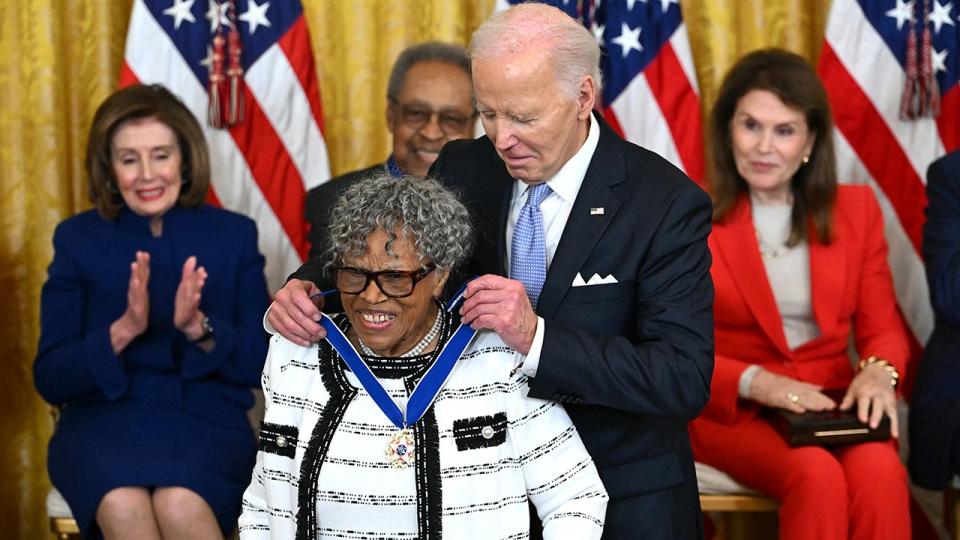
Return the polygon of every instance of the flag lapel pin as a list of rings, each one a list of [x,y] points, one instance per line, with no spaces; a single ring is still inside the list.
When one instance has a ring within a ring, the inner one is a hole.
[[[590,209],[590,215],[604,215],[604,207],[594,207]]]

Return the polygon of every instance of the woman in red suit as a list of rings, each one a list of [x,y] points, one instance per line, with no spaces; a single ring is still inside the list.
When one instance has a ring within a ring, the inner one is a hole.
[[[746,55],[727,73],[711,116],[714,222],[709,244],[714,259],[711,271],[715,287],[715,361],[711,398],[702,416],[690,425],[695,458],[726,472],[738,481],[780,501],[780,539],[909,539],[910,531],[907,480],[894,441],[862,443],[838,447],[789,447],[759,411],[767,406],[798,412],[853,408],[861,420],[876,428],[884,415],[890,416],[893,436],[897,436],[896,387],[909,347],[896,309],[880,210],[868,186],[837,186],[831,120],[826,94],[812,69],[800,56],[771,48]],[[860,360],[852,363],[848,351],[851,335]],[[831,389],[843,396],[836,401],[827,395]]]

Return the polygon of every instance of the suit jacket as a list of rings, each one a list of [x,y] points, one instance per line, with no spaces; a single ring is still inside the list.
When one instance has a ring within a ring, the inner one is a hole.
[[[538,312],[545,320],[544,341],[537,376],[530,384],[530,396],[564,402],[596,465],[611,498],[603,538],[690,538],[702,535],[697,486],[685,421],[696,417],[708,399],[713,360],[710,260],[706,239],[710,229],[711,204],[707,196],[681,172],[659,156],[621,139],[598,117],[601,128],[600,139],[571,212],[539,298]],[[478,249],[462,275],[506,274],[505,228],[515,180],[509,174],[487,137],[472,140],[447,143],[431,171],[461,195],[477,223]],[[577,273],[584,277],[613,274],[617,284],[572,287]]]
[[[924,228],[923,253],[931,299],[936,318],[934,330],[927,344],[916,374],[916,380],[911,399],[910,422],[910,454],[908,466],[914,482],[929,489],[943,489],[953,474],[960,474],[955,461],[952,470],[950,457],[952,442],[957,432],[960,413],[960,298],[960,196],[960,152],[956,151],[931,164],[927,174],[927,220]]]
[[[334,178],[309,190],[306,196],[304,211],[304,217],[311,226],[308,236],[310,246],[309,257],[313,258],[322,255],[326,249],[329,238],[328,227],[331,212],[341,194],[348,188],[360,180],[376,173],[386,171],[384,162],[364,169],[350,172]]]
[[[854,332],[856,349],[862,357],[876,355],[889,360],[903,375],[908,354],[906,335],[896,307],[891,275],[887,264],[882,215],[869,186],[839,186],[834,213],[834,239],[829,245],[817,242],[811,228],[809,236],[812,306],[820,336],[792,350],[788,347],[781,319],[758,248],[748,199],[744,196],[723,221],[715,224],[708,243],[715,260],[711,271],[716,292],[714,311],[716,362],[710,401],[702,417],[693,423],[716,421],[731,424],[756,413],[758,408],[752,401],[738,400],[738,385],[741,374],[749,365],[756,364],[772,372],[831,388],[847,388],[854,374],[848,354],[849,335]]]

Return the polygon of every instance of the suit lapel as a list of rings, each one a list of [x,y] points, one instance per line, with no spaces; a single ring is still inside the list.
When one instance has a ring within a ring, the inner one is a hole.
[[[476,210],[481,223],[490,223],[490,227],[478,227],[478,234],[482,235],[489,231],[496,235],[492,238],[478,238],[478,245],[482,248],[479,254],[482,261],[490,261],[491,266],[483,265],[482,272],[508,276],[510,271],[506,266],[506,251],[509,245],[505,243],[506,225],[513,193],[515,180],[510,176],[502,162],[491,147],[492,158],[489,162],[487,172],[480,178],[487,178],[489,184],[477,190],[479,203]]]
[[[564,296],[569,289],[576,275],[608,226],[617,214],[622,203],[611,187],[625,180],[624,159],[621,146],[624,142],[595,114],[594,119],[599,122],[601,131],[599,141],[564,228],[558,247],[548,271],[539,300],[537,311],[539,315],[549,318],[554,316]],[[604,214],[591,215],[591,208],[604,208]]]
[[[733,281],[757,322],[769,338],[784,355],[789,355],[789,350],[783,330],[782,321],[761,258],[750,213],[750,206],[746,198],[742,198],[729,216],[722,225],[714,226],[712,234],[718,248],[718,254],[729,270],[729,279]]]
[[[812,226],[808,233],[810,254],[812,308],[821,336],[831,335],[835,329],[842,300],[843,301],[846,271],[846,259],[845,248],[837,238],[842,238],[842,233],[836,234],[833,243],[825,245],[815,241],[815,235]]]

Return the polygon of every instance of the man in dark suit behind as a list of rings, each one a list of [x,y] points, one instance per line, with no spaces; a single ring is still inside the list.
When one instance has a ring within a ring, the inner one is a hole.
[[[486,138],[448,143],[431,171],[462,195],[479,228],[478,249],[465,275],[485,274],[469,284],[461,314],[474,327],[492,329],[525,357],[518,368],[530,377],[530,396],[564,402],[611,496],[603,535],[609,539],[682,539],[703,537],[696,479],[686,425],[708,401],[713,360],[712,297],[707,240],[712,209],[708,197],[681,172],[655,154],[621,139],[592,111],[600,87],[599,50],[591,33],[556,8],[533,3],[519,5],[494,15],[475,32],[471,46],[474,88]],[[293,279],[280,291],[267,319],[288,338],[302,343],[320,337],[316,308],[306,298],[316,285]],[[525,206],[528,198],[544,196],[536,212]],[[540,261],[530,260],[529,252],[542,254]]]
[[[927,171],[927,205],[922,248],[932,305],[936,318],[934,330],[926,346],[915,376],[915,383],[911,399],[909,420],[910,452],[908,464],[911,478],[917,485],[928,489],[943,490],[960,471],[960,326],[960,221],[960,149],[934,162]]]
[[[321,255],[326,248],[327,228],[330,212],[340,194],[354,183],[374,172],[386,170],[396,177],[405,174],[423,177],[435,160],[444,144],[452,140],[473,138],[476,117],[467,51],[462,46],[438,42],[429,42],[410,46],[402,51],[393,65],[388,82],[386,113],[387,126],[393,138],[391,154],[385,162],[339,176],[310,190],[306,196],[304,217],[312,225],[309,237],[311,245],[309,254],[311,258]]]

